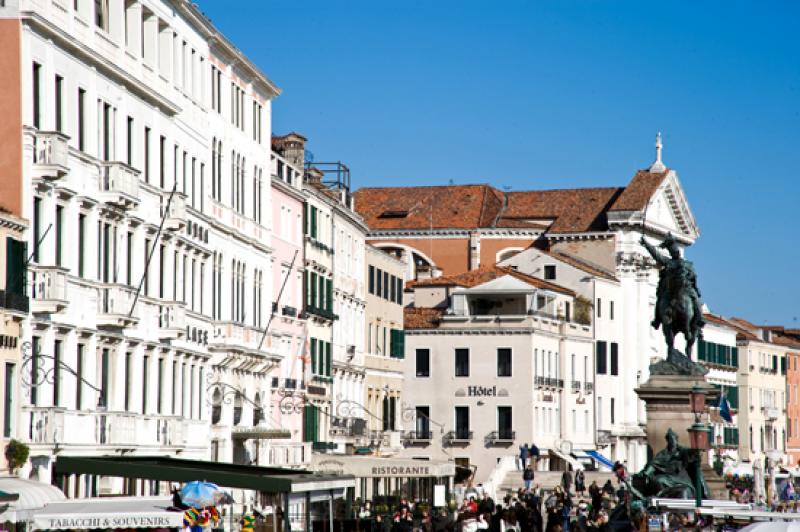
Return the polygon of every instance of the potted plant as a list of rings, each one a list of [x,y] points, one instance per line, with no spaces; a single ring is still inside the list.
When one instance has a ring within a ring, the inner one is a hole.
[[[11,439],[5,449],[5,457],[7,461],[9,471],[12,475],[27,462],[29,454],[29,448],[26,444],[15,439]]]

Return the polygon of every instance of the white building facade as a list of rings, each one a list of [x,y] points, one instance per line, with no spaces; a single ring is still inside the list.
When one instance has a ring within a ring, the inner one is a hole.
[[[54,454],[99,455],[128,452],[256,463],[259,445],[245,433],[263,422],[270,400],[271,374],[284,356],[270,334],[262,339],[272,303],[270,176],[271,101],[279,90],[208,22],[195,6],[183,2],[125,1],[5,2],[0,17],[19,25],[20,75],[19,100],[23,124],[21,169],[22,213],[32,224],[29,232],[31,317],[23,325],[22,338],[32,343],[21,373],[25,397],[18,432],[31,444],[31,474],[49,481]],[[159,486],[81,477],[66,479],[70,496],[123,492],[153,493]]]

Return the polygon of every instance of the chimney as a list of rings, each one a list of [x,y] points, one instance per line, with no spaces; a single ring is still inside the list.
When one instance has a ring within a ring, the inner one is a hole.
[[[306,138],[294,131],[283,136],[273,136],[272,142],[273,144],[273,149],[286,159],[293,165],[300,169],[304,168]]]

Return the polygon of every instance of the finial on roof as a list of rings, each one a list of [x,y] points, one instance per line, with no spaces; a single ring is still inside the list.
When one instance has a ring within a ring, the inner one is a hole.
[[[662,161],[662,146],[661,133],[657,132],[656,141],[655,145],[656,149],[656,159],[649,169],[650,172],[658,172],[656,173],[665,172],[666,168]]]

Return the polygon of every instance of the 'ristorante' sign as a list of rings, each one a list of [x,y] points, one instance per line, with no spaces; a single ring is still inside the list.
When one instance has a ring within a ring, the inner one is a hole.
[[[374,466],[371,473],[375,476],[389,476],[387,475],[396,476],[405,475],[410,476],[425,475],[429,475],[429,466]]]

